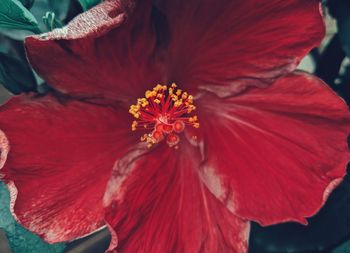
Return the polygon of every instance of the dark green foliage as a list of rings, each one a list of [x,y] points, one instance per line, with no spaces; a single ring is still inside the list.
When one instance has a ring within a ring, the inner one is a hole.
[[[61,21],[66,18],[68,11],[70,6],[71,0],[47,0],[48,6],[50,11],[54,12],[56,14],[56,18]]]
[[[19,94],[23,92],[36,91],[36,81],[32,71],[28,66],[28,65],[15,58],[0,52],[0,83],[5,86],[8,90],[14,94]]]
[[[39,33],[40,31],[38,27],[38,23],[34,16],[25,8],[19,0],[0,0],[0,28],[16,29],[23,30],[27,30],[35,33]]]
[[[54,12],[47,12],[43,18],[43,21],[47,28],[47,29],[51,31],[52,30],[56,28],[60,28],[64,25],[56,18],[56,16]]]
[[[23,5],[28,9],[29,9],[33,6],[34,2],[34,0],[20,0]]]
[[[81,5],[85,11],[91,8],[97,4],[101,2],[101,0],[78,0]]]
[[[5,185],[0,182],[0,226],[6,233],[7,238],[11,248],[12,253],[58,253],[62,252],[64,248],[64,244],[56,244],[50,245],[41,240],[39,237],[31,233],[30,233],[17,223],[12,216],[9,209],[10,203],[10,197]]]
[[[350,251],[350,241],[347,241],[347,242],[336,248],[333,252],[334,253],[349,253]]]

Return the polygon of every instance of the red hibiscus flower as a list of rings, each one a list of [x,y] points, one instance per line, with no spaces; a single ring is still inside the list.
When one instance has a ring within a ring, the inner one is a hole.
[[[49,242],[68,241],[92,232],[107,224],[113,235],[110,251],[117,249],[119,253],[246,253],[250,220],[266,225],[289,221],[303,222],[319,210],[334,187],[341,183],[349,157],[346,138],[350,130],[350,117],[347,105],[320,80],[308,74],[294,71],[299,62],[324,37],[324,28],[318,0],[272,0],[134,1],[108,0],[73,20],[68,26],[45,35],[30,37],[25,41],[28,57],[35,70],[56,90],[45,96],[23,95],[13,98],[0,108],[2,175],[11,190],[13,213],[20,223]]]

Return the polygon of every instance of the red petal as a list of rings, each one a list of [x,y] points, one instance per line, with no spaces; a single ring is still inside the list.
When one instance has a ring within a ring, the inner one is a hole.
[[[50,85],[64,93],[69,93],[75,96],[102,97],[122,99],[131,94],[134,99],[138,92],[143,94],[145,86],[155,84],[159,79],[158,74],[155,70],[154,63],[151,57],[155,47],[155,40],[152,26],[147,22],[150,18],[150,1],[143,1],[134,8],[134,1],[109,0],[80,15],[62,29],[57,29],[47,34],[26,38],[27,55],[33,67]]]
[[[104,107],[86,103],[68,100],[57,101],[54,97],[35,98],[27,96],[20,96],[12,99],[0,109],[0,127],[6,134],[10,144],[10,150],[5,166],[0,172],[9,186],[12,194],[12,204],[15,200],[14,214],[25,227],[41,236],[49,242],[53,242],[70,240],[91,232],[104,225],[102,200],[107,182],[110,177],[114,162],[127,151],[136,140],[128,135],[129,127],[124,115],[117,109],[110,107]]]
[[[140,157],[132,163],[116,167],[115,174],[108,188],[115,193],[108,208],[106,219],[117,234],[119,242],[117,251],[121,253],[149,252],[156,253],[170,252],[175,253],[242,253],[247,252],[247,239],[249,231],[249,223],[243,221],[228,211],[207,189],[200,181],[197,168],[199,159],[192,149],[183,144],[178,150],[170,149],[166,144],[159,146],[149,154]],[[116,247],[116,239],[111,246],[110,250]],[[120,175],[125,175],[125,171],[128,176],[126,180]],[[132,160],[130,156],[127,160]]]
[[[174,81],[212,91],[221,96],[231,95],[240,92],[248,86],[264,86],[273,82],[275,78],[293,71],[303,57],[312,48],[319,44],[324,35],[324,26],[320,11],[319,1],[315,0],[306,1],[302,0],[225,0],[221,1],[207,0],[202,1],[194,0],[187,1],[181,0],[174,0],[170,1],[161,1],[160,7],[166,15],[170,24],[171,38],[168,75]]]
[[[346,166],[349,160],[349,152],[347,144],[347,137],[350,131],[350,114],[345,103],[320,80],[310,75],[302,73],[294,73],[278,80],[268,88],[252,88],[242,95],[225,99],[212,98],[198,101],[198,105],[203,111],[200,117],[206,144],[204,151],[207,156],[208,161],[201,170],[203,179],[211,191],[232,211],[240,217],[256,221],[264,225],[287,221],[298,221],[302,223],[306,222],[305,218],[314,215],[320,208],[334,187],[340,183],[346,172]]]

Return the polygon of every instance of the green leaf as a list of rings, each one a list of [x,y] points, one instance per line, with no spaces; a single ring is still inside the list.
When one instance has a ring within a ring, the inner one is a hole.
[[[11,249],[13,253],[28,253],[32,252],[39,253],[58,253],[63,252],[65,245],[63,244],[48,244],[43,241],[37,236],[29,232],[17,223],[13,218],[9,209],[10,203],[10,198],[9,193],[4,184],[0,182],[0,226],[6,233]]]
[[[33,6],[34,2],[34,0],[20,0],[23,5],[28,9],[29,9]]]
[[[19,0],[0,0],[0,28],[4,28],[24,30],[28,30],[35,33],[41,33],[38,27],[38,23],[34,16],[25,8]]]
[[[78,0],[81,5],[82,6],[84,11],[88,10],[89,9],[101,2],[101,0]]]
[[[31,32],[26,30],[22,30],[6,29],[2,28],[4,29],[0,29],[0,33],[3,35],[4,35],[9,38],[14,40],[21,41],[25,39],[25,37],[30,36],[34,33]]]
[[[10,52],[10,51],[12,48],[12,41],[7,38],[4,36],[0,35],[0,52],[6,53]]]
[[[47,12],[43,18],[43,20],[44,24],[48,27],[46,28],[51,31],[52,30],[56,28],[61,28],[63,25],[56,17],[55,13],[51,12]]]
[[[47,0],[49,6],[51,11],[55,13],[57,17],[57,19],[61,20],[61,21],[65,19],[67,15],[70,5],[71,1],[69,0]]]
[[[11,92],[14,94],[19,94],[23,92],[36,91],[36,81],[34,76],[31,70],[28,65],[15,58],[9,56],[9,55],[0,52],[0,83]]]
[[[350,241],[347,241],[347,242],[343,244],[334,250],[333,249],[333,253],[349,253],[350,251]]]

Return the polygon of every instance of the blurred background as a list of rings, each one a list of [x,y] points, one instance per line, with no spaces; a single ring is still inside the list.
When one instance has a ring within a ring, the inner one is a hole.
[[[0,0],[0,104],[13,95],[28,92],[45,93],[51,88],[32,71],[27,62],[23,46],[23,40],[26,36],[52,30],[61,27],[77,15],[97,4],[101,0]],[[325,206],[317,215],[309,220],[309,226],[290,223],[263,228],[256,224],[252,225],[249,253],[350,253],[350,178],[346,177],[344,181],[330,197]],[[327,35],[319,48],[314,48],[302,62],[298,68],[313,73],[321,78],[350,105],[350,0],[329,0],[323,2]],[[103,253],[109,243],[110,237],[108,231],[104,229],[88,237],[71,242],[52,245],[47,244],[35,235],[27,231],[14,221],[9,210],[9,194],[5,186],[0,182],[0,253],[83,253]]]

